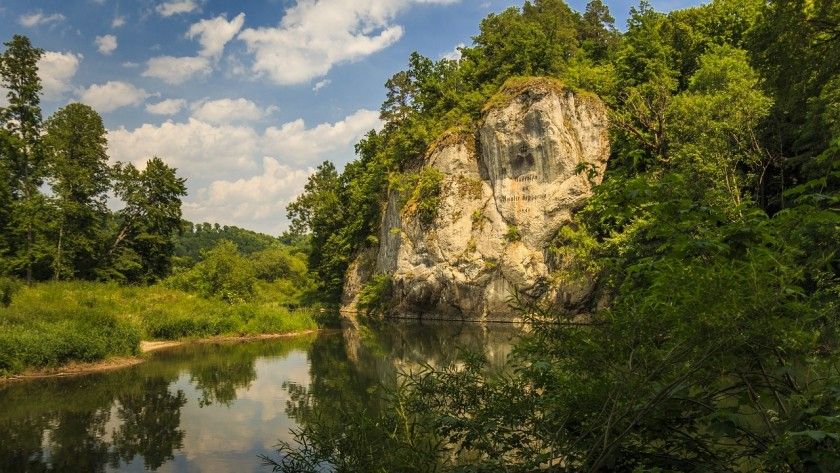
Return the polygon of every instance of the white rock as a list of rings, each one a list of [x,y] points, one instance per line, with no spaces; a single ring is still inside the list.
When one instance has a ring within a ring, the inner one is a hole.
[[[516,291],[532,292],[546,283],[552,270],[546,260],[547,247],[559,229],[570,221],[573,213],[591,194],[592,185],[600,182],[609,155],[608,124],[605,107],[596,97],[537,83],[506,103],[487,112],[476,136],[446,137],[428,155],[425,164],[444,173],[440,204],[434,224],[425,228],[412,213],[399,208],[400,198],[392,191],[383,214],[379,247],[372,272],[391,274],[395,290],[394,311],[400,314],[426,317],[486,320],[508,320],[517,317],[509,302]],[[344,309],[352,312],[364,272],[358,270],[372,256],[363,254],[349,271],[344,297]],[[588,296],[587,288],[576,288],[569,293],[556,295],[572,305]],[[506,237],[511,226],[519,230],[520,240],[510,241]],[[576,172],[580,164],[596,173],[592,179],[584,172]]]

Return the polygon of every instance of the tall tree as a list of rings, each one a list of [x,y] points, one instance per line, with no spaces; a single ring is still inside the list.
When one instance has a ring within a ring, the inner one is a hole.
[[[8,132],[11,144],[4,158],[10,171],[12,192],[16,202],[14,215],[19,221],[25,241],[23,259],[27,281],[31,283],[35,254],[34,249],[37,218],[43,200],[38,189],[43,179],[43,162],[39,149],[42,121],[39,95],[42,88],[37,64],[44,51],[34,47],[26,36],[15,35],[10,42],[3,43],[7,48],[0,57],[0,84],[8,90],[7,95],[8,105],[0,110],[0,121]]]
[[[57,235],[55,235],[54,278],[71,277],[93,278],[99,251],[106,209],[106,193],[109,188],[109,178],[106,132],[99,114],[89,106],[73,103],[59,110],[45,122],[44,146],[50,172],[50,182],[57,208]]]
[[[126,205],[118,212],[119,228],[109,251],[113,269],[110,275],[131,282],[152,282],[165,276],[170,271],[175,247],[173,237],[181,228],[181,198],[186,195],[186,180],[177,176],[176,169],[168,166],[159,158],[155,157],[148,161],[144,170],[140,171],[134,165],[119,163],[114,170],[115,179],[114,190]]]

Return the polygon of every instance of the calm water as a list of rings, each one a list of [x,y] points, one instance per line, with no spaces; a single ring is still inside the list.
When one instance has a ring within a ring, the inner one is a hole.
[[[199,344],[157,353],[144,363],[127,369],[70,378],[48,379],[0,386],[0,471],[210,471],[271,471],[260,463],[259,454],[271,455],[278,441],[293,441],[290,431],[307,419],[307,406],[334,405],[337,398],[368,406],[376,402],[370,394],[375,386],[392,382],[396,372],[423,363],[438,365],[452,361],[460,348],[484,349],[493,363],[501,366],[517,333],[512,327],[445,324],[428,325],[395,323],[376,329],[357,332],[329,333],[286,339],[235,344]]]

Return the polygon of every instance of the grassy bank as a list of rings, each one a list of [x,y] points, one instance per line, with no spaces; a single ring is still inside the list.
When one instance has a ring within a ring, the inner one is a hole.
[[[146,287],[130,287],[108,284],[80,282],[59,282],[40,284],[19,290],[8,307],[0,307],[0,376],[18,373],[26,369],[53,367],[72,362],[96,362],[111,356],[127,356],[139,354],[140,340],[174,340],[184,338],[200,338],[224,335],[252,335],[268,333],[287,333],[317,328],[314,310],[305,309],[289,310],[264,293],[256,302],[232,304],[158,286]]]

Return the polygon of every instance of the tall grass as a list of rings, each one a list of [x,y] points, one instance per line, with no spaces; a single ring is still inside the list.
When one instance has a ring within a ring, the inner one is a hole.
[[[290,310],[264,293],[256,303],[229,304],[220,300],[207,299],[177,290],[157,286],[147,287],[130,287],[108,284],[81,282],[57,282],[20,289],[8,307],[0,307],[0,375],[17,373],[27,368],[50,367],[73,361],[89,362],[102,360],[110,356],[137,355],[141,339],[165,339],[196,338],[223,335],[249,335],[267,333],[285,333],[317,328],[314,311],[305,309]]]

